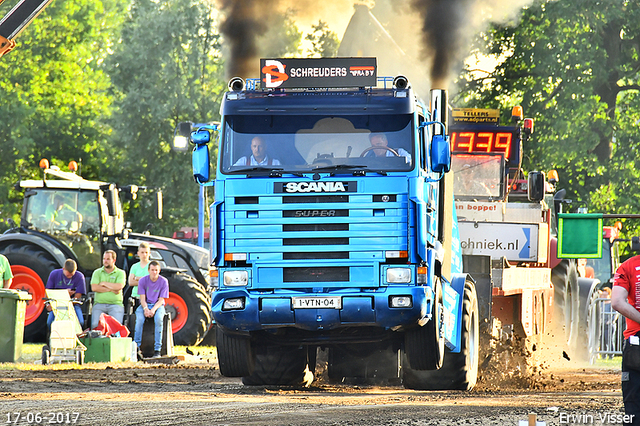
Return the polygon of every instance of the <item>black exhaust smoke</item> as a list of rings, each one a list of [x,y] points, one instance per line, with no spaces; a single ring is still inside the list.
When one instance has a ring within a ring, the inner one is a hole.
[[[274,10],[279,0],[262,0],[258,2],[254,0],[218,0],[220,8],[225,17],[220,26],[220,31],[224,36],[225,43],[228,43],[229,55],[226,59],[226,73],[228,78],[237,76],[245,78],[256,76],[258,52],[258,37],[266,32],[269,26],[265,18],[265,10]]]
[[[473,36],[487,26],[489,22],[504,23],[511,21],[527,5],[533,0],[411,0],[411,4],[415,12],[421,17],[423,45],[422,56],[427,59],[430,67],[429,73],[432,87],[446,89],[451,80],[452,73],[456,73],[462,68],[464,59],[469,53],[469,46]]]
[[[326,21],[331,18],[331,14],[342,13],[352,10],[354,0],[325,0],[321,2],[314,0],[216,0],[223,16],[220,26],[220,32],[223,36],[226,58],[226,70],[227,78],[238,76],[244,78],[255,78],[258,74],[258,59],[264,55],[270,56],[274,46],[282,43],[282,34],[269,34],[269,30],[281,24],[284,15],[288,13],[297,18],[313,18],[314,22],[320,19]]]
[[[412,0],[412,5],[423,17],[422,35],[423,39],[423,56],[430,62],[430,75],[432,87],[446,89],[450,73],[454,70],[457,60],[461,58],[461,50],[467,40],[462,29],[468,22],[467,18],[477,0]]]

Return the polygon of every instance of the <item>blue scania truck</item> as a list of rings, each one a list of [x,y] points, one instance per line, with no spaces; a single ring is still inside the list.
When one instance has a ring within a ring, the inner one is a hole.
[[[378,78],[375,58],[336,58],[328,59],[261,59],[261,80],[232,79],[222,101],[220,125],[193,125],[189,135],[193,148],[193,175],[200,185],[215,185],[215,200],[210,208],[210,258],[219,275],[212,303],[220,371],[224,376],[241,377],[246,385],[299,385],[309,382],[309,373],[315,370],[317,350],[328,351],[328,378],[400,378],[408,389],[472,389],[478,374],[478,303],[473,279],[463,273],[450,169],[451,155],[446,126],[447,106],[446,91],[432,90],[429,108],[419,101],[405,77]],[[209,141],[218,138],[216,177],[210,178]]]

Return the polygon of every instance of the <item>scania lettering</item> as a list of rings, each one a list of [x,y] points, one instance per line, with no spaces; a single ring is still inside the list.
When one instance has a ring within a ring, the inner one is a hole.
[[[286,192],[345,192],[346,190],[342,182],[309,182],[291,182],[286,184]]]
[[[194,126],[190,135],[194,144],[194,176],[201,185],[215,185],[215,199],[211,207],[211,261],[218,271],[219,287],[213,296],[212,311],[217,326],[217,347],[221,374],[241,378],[246,385],[298,385],[309,382],[305,371],[314,371],[317,350],[328,350],[328,377],[338,380],[348,377],[394,381],[401,377],[406,387],[420,389],[472,389],[478,374],[478,309],[474,282],[463,271],[450,173],[450,149],[446,121],[447,102],[444,90],[432,90],[429,109],[416,96],[405,77],[376,79],[375,58],[331,58],[327,59],[263,59],[260,64],[280,64],[292,74],[275,91],[268,88],[269,79],[249,80],[245,89],[237,78],[222,100],[220,125]],[[214,181],[209,182],[208,144],[212,133],[218,137],[218,164]],[[307,73],[305,81],[297,77],[299,70],[346,69],[350,72],[337,78],[330,72]],[[264,141],[265,153],[252,149],[252,141]],[[252,155],[256,164],[278,164],[273,166],[246,167]]]

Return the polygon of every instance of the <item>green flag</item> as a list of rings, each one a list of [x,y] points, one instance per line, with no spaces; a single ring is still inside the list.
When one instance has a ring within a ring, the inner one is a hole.
[[[602,241],[603,223],[602,214],[559,214],[558,227],[558,258],[602,258]]]

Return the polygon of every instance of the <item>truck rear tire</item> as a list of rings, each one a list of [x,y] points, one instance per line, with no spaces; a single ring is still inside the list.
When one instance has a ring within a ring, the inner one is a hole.
[[[219,326],[216,326],[216,336],[218,360],[220,372],[223,376],[230,377],[239,377],[251,375],[254,369],[255,363],[255,354],[252,349],[249,337],[229,335],[223,332]]]
[[[555,326],[553,331],[562,337],[563,341],[571,352],[577,350],[578,337],[580,322],[578,277],[577,270],[575,261],[565,259],[553,269],[551,278],[554,288],[554,308]]]
[[[468,282],[465,285],[463,300],[461,348],[460,353],[453,353],[446,349],[443,365],[438,371],[419,371],[403,365],[403,383],[405,388],[421,390],[470,390],[476,385],[478,376],[479,346],[479,314],[477,296],[474,285]]]
[[[210,300],[204,289],[195,279],[188,275],[183,273],[177,273],[168,277],[169,285],[169,297],[165,302],[165,308],[171,316],[174,344],[187,346],[196,345],[202,341],[207,331],[211,321],[210,312]]]
[[[308,350],[306,346],[296,347],[264,346],[256,349],[256,357],[255,368],[251,374],[242,378],[243,385],[252,386],[271,385],[292,386],[309,386],[313,380],[313,374],[307,375],[308,355]]]
[[[424,326],[410,329],[405,332],[405,352],[409,361],[411,368],[417,370],[435,370],[442,366],[445,351],[444,336],[444,311],[442,301],[442,287],[439,281],[435,287],[435,303],[433,304],[432,317]]]
[[[51,272],[60,267],[48,254],[34,245],[26,244],[10,244],[1,251],[10,262],[14,277],[11,288],[26,291],[33,297],[27,304],[25,316],[24,342],[46,342],[47,328],[46,321],[48,312],[44,308],[43,298],[46,297],[45,286]]]

